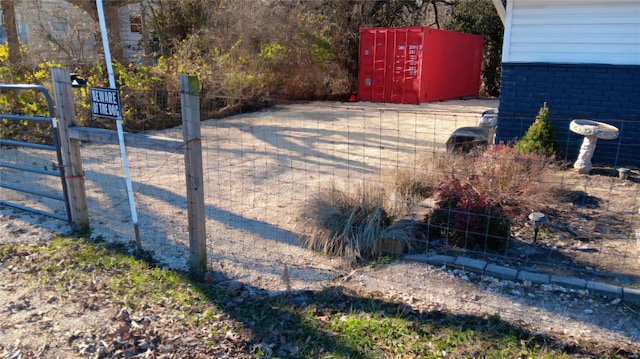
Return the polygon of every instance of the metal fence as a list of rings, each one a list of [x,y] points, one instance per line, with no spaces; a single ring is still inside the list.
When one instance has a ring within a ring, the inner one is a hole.
[[[38,161],[13,161],[12,163],[0,162],[4,179],[0,182],[0,186],[22,194],[27,197],[32,196],[38,197],[43,201],[63,201],[64,211],[49,212],[33,207],[24,206],[4,199],[0,199],[0,204],[65,221],[69,221],[71,217],[67,189],[64,179],[65,175],[64,166],[61,166],[62,160],[62,154],[59,142],[58,128],[56,128],[54,107],[52,98],[48,91],[42,86],[24,84],[12,85],[0,84],[0,91],[31,91],[42,94],[46,102],[47,111],[46,116],[29,116],[0,113],[0,118],[8,129],[15,123],[21,123],[23,127],[45,127],[50,136],[46,136],[51,144],[22,141],[0,138],[0,146],[16,146],[36,149],[43,154],[49,152],[47,155],[38,156]],[[43,187],[22,187],[19,180],[13,182],[11,178],[19,178],[15,173],[57,177],[60,181],[60,187],[53,190],[49,189],[43,191]],[[25,124],[31,124],[31,126],[25,126]]]
[[[301,217],[305,204],[336,186],[350,193],[368,186],[388,187],[399,171],[425,171],[424,163],[444,152],[446,139],[457,127],[474,126],[483,110],[497,107],[497,101],[467,100],[410,106],[363,103],[331,103],[317,102],[280,105],[253,112],[202,122],[202,152],[204,166],[206,226],[209,268],[261,288],[319,289],[344,274],[350,263],[301,248],[298,237],[303,223]],[[480,248],[453,248],[444,241],[426,241],[413,252],[467,256],[518,269],[598,279],[624,285],[640,285],[638,249],[634,231],[638,221],[639,188],[637,172],[622,182],[614,169],[596,168],[591,176],[574,176],[570,170],[558,170],[556,176],[549,178],[573,213],[551,213],[543,233],[549,233],[533,243],[531,226],[513,227],[509,247],[503,251]],[[156,258],[166,265],[182,269],[188,268],[189,240],[183,154],[129,147],[128,154],[143,247],[154,252]],[[81,148],[93,235],[124,241],[134,241],[118,146],[84,143]],[[181,140],[180,128],[173,128],[152,134]],[[16,157],[17,149],[3,149],[2,157]],[[407,277],[406,269],[398,265],[398,277],[390,281]],[[520,220],[526,222],[527,213],[520,213]],[[282,279],[286,265],[288,278]]]

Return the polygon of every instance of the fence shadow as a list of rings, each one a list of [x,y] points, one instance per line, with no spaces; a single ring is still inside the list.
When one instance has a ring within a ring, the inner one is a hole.
[[[410,137],[393,134],[394,129],[381,129],[370,133],[364,129],[371,124],[358,118],[358,125],[342,129],[338,127],[322,128],[322,123],[336,124],[340,119],[331,116],[300,112],[291,117],[304,120],[312,125],[308,127],[298,127],[294,124],[272,124],[270,119],[248,119],[246,123],[227,119],[204,124],[203,129],[203,147],[209,160],[221,153],[239,158],[238,162],[228,163],[230,168],[241,167],[248,157],[258,155],[269,158],[276,165],[263,167],[257,160],[248,160],[245,169],[268,172],[274,167],[273,176],[284,173],[290,169],[307,169],[316,166],[310,174],[335,176],[337,170],[367,179],[381,167],[371,162],[386,160],[383,150],[391,149],[391,160],[399,161],[399,154],[413,155],[420,148],[432,147],[441,142],[436,137],[436,132],[414,130]],[[160,213],[151,201],[140,206],[145,210],[140,219],[142,227],[143,240],[156,241],[159,253],[167,258],[177,253],[185,260],[188,256],[188,229],[185,225],[186,197],[163,186],[169,181],[184,181],[183,174],[178,174],[162,183],[152,183],[136,180],[133,184],[136,195],[152,197],[173,210],[169,213]],[[253,236],[244,243],[247,257],[255,249],[254,238],[298,247],[296,233],[262,219],[249,218],[241,209],[237,212],[229,209],[241,202],[245,198],[241,198],[226,208],[211,203],[204,205],[207,219],[233,231]],[[114,233],[113,222],[123,224],[122,218],[127,219],[128,207],[124,190],[116,191],[106,190],[110,185],[123,182],[121,177],[106,172],[93,172],[86,175],[100,187],[102,202],[92,211],[105,218],[100,225],[108,233]],[[317,299],[334,292],[334,288],[318,291],[292,293],[292,297],[317,306],[331,310],[339,310],[331,300],[329,305]],[[245,262],[253,269],[271,275],[277,275],[277,268],[265,265],[258,258]],[[372,304],[368,298],[363,298],[342,292],[338,297],[356,307]],[[552,248],[547,253],[549,265],[559,263],[570,258]],[[591,198],[576,192],[575,206],[602,206]],[[242,177],[254,186],[269,184],[253,177]],[[227,299],[211,297],[210,302],[224,306]],[[374,306],[398,306],[378,299],[373,302]],[[210,136],[220,141],[228,141],[229,147],[209,142]],[[121,232],[123,239],[132,238],[134,232],[125,230]],[[341,345],[335,338],[326,338],[337,348]],[[350,148],[357,148],[358,156],[349,154]],[[261,291],[247,283],[243,284],[252,291]],[[284,314],[287,310],[275,310],[274,316]],[[584,262],[576,261],[574,267],[587,266]],[[371,156],[363,154],[366,148],[374,151]],[[448,135],[444,129],[438,129],[437,135]],[[267,203],[258,210],[271,211]],[[257,143],[243,142],[241,135]],[[293,319],[295,325],[304,325],[300,319]],[[235,185],[236,178],[230,178],[230,188]],[[347,345],[344,350],[349,351],[358,349]],[[282,258],[268,258],[273,262],[282,261]],[[522,265],[532,263],[526,256]],[[275,256],[274,245],[268,255]],[[340,150],[331,150],[332,146],[339,146]],[[628,280],[639,282],[637,276]],[[209,163],[210,168],[216,168],[215,164]],[[615,271],[607,274],[619,276]],[[224,176],[224,170],[217,175]],[[238,313],[239,320],[245,320]],[[555,314],[564,314],[559,310]],[[268,327],[266,322],[263,329]]]
[[[394,343],[388,343],[383,331],[388,331],[390,338],[398,338],[399,345],[404,339],[431,336],[434,344],[411,348],[397,347],[402,351],[408,351],[418,356],[440,355],[453,347],[463,344],[465,337],[487,343],[486,347],[469,347],[462,355],[482,355],[495,349],[491,343],[518,343],[523,350],[544,347],[566,354],[588,357],[599,357],[603,355],[619,355],[633,357],[632,349],[622,346],[603,350],[598,343],[585,341],[578,343],[568,343],[550,333],[537,333],[511,323],[497,315],[480,315],[460,314],[438,310],[421,310],[403,302],[394,302],[372,294],[359,292],[340,286],[332,286],[319,290],[303,290],[283,291],[272,294],[219,272],[206,272],[203,278],[196,278],[185,272],[178,272],[182,277],[207,298],[208,304],[220,310],[243,327],[238,336],[244,342],[245,354],[252,354],[253,349],[266,350],[270,357],[322,357],[336,355],[340,357],[359,358],[377,357],[379,344],[393,354]],[[397,328],[353,324],[343,333],[328,330],[316,322],[341,323],[343,315],[361,319],[369,318],[394,320],[401,320],[408,323]],[[153,265],[154,261],[149,257],[142,257]],[[517,304],[530,305],[525,300]]]
[[[393,337],[412,337],[433,333],[435,346],[429,345],[421,351],[411,353],[421,356],[440,355],[452,345],[457,345],[459,339],[468,336],[488,343],[518,342],[525,348],[533,349],[542,346],[567,354],[589,357],[598,357],[604,355],[633,355],[628,348],[619,347],[607,354],[595,343],[583,341],[579,344],[565,342],[549,333],[536,333],[502,319],[499,315],[469,315],[437,310],[421,310],[403,302],[394,302],[372,294],[359,292],[340,286],[330,286],[318,291],[306,290],[283,291],[276,295],[268,294],[265,290],[228,277],[223,273],[214,271],[206,273],[203,280],[184,274],[188,281],[206,296],[210,304],[219,308],[231,318],[241,323],[246,330],[242,336],[248,341],[249,347],[256,346],[269,349],[272,354],[279,357],[323,357],[327,355],[337,355],[341,357],[369,358],[379,344],[370,339],[384,337],[383,331],[390,330]],[[371,327],[358,328],[357,324],[348,329],[355,336],[328,331],[315,324],[313,320],[341,322],[343,313],[359,318],[375,318],[398,319],[409,322],[406,332],[397,331],[402,329]],[[480,355],[493,349],[489,343],[485,348],[473,348],[463,355]],[[453,338],[450,343],[437,337],[443,331]],[[523,299],[517,303],[524,306],[531,304]],[[367,343],[360,342],[358,336]]]
[[[247,153],[258,154],[269,157],[278,162],[281,168],[286,168],[293,162],[305,163],[306,165],[332,168],[324,174],[333,174],[336,170],[349,171],[362,174],[378,173],[379,167],[367,161],[367,157],[373,158],[373,151],[378,152],[374,155],[380,158],[380,151],[392,149],[396,155],[409,155],[414,154],[417,148],[429,148],[436,145],[436,140],[396,136],[360,131],[357,126],[349,130],[343,130],[332,128],[323,128],[299,127],[277,124],[252,124],[240,123],[229,120],[222,120],[203,126],[203,151],[213,151],[210,141],[228,141],[228,137],[217,137],[206,131],[224,129],[238,131],[259,141],[258,145],[252,144],[252,148],[237,147],[233,148],[226,148],[216,147],[215,151],[241,156]],[[346,151],[350,148],[361,148],[360,159]],[[365,151],[372,151],[368,156]]]
[[[503,336],[519,333],[523,339],[553,343],[553,339],[527,332],[502,320],[497,321],[498,327],[503,327],[507,330],[499,335],[490,322],[499,318],[489,319],[482,316],[473,316],[450,313],[430,312],[422,312],[404,304],[393,303],[385,300],[365,297],[344,292],[342,288],[327,288],[319,291],[301,291],[291,293],[288,301],[280,302],[268,297],[260,297],[257,301],[249,303],[238,302],[225,296],[221,296],[215,291],[207,294],[211,303],[220,306],[228,314],[237,320],[253,327],[253,331],[262,341],[272,328],[275,321],[288,328],[306,328],[309,323],[302,317],[291,313],[291,308],[303,305],[318,311],[337,312],[344,310],[357,310],[376,315],[408,315],[416,324],[427,323],[441,327],[456,327],[463,323],[472,323],[469,325],[488,337],[498,340]],[[334,336],[321,332],[317,332],[322,346],[336,351],[356,356],[364,354],[355,346],[344,343]],[[173,204],[186,202],[185,197],[150,184],[135,182],[136,192],[143,193],[150,191],[158,194],[162,200]],[[257,235],[266,235],[260,231],[272,231],[271,238],[277,241],[283,235],[290,235],[290,233],[272,225],[258,221],[244,219],[236,214],[230,214],[232,218],[240,221],[236,223],[228,223],[232,226],[247,223],[257,224]],[[152,227],[157,233],[156,240],[164,242],[160,247],[175,244],[168,240],[158,223],[162,223],[163,218],[157,218],[152,221]],[[229,212],[208,205],[207,213],[222,220]],[[256,319],[252,311],[257,306],[263,306],[266,311],[263,317]],[[264,292],[261,288],[253,287],[247,283],[242,284],[249,291],[257,293]],[[209,290],[210,283],[193,282],[205,292]],[[109,174],[98,174],[108,179],[122,181],[120,177]],[[218,273],[221,283],[233,280],[222,273]],[[111,198],[114,203],[122,202],[122,197]],[[521,303],[524,308],[532,305],[529,301]],[[558,310],[557,315],[564,315],[564,311]],[[563,343],[557,342],[558,347],[563,347]],[[541,306],[541,310],[550,310]],[[267,270],[274,272],[272,268]]]
[[[252,219],[210,204],[205,204],[205,213],[208,219],[220,222],[226,226],[252,233],[271,240],[282,241],[288,244],[292,244],[291,237],[296,235],[294,233],[263,221]],[[136,194],[139,195],[152,196],[157,199],[186,215],[186,206],[187,200],[186,195],[179,195],[165,188],[151,184],[137,181],[133,181],[132,185]],[[124,190],[113,192],[103,192],[106,197],[102,200],[104,205],[122,210],[128,210],[128,207],[122,208],[126,204],[122,197],[125,195]],[[116,183],[124,180],[117,175],[105,173],[98,173],[93,171],[90,175],[91,180],[97,184],[104,183]],[[150,222],[148,225],[159,230],[163,227],[164,219],[160,217],[154,217],[154,208],[148,208],[146,220]]]

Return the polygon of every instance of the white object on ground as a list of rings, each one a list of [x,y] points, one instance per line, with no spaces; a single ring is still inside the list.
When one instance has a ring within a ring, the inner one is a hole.
[[[638,226],[635,231],[635,235],[637,243],[637,246],[638,260],[640,263],[640,224],[638,224]]]
[[[618,138],[619,131],[616,127],[605,123],[583,119],[577,119],[570,122],[570,130],[575,133],[585,136],[577,159],[573,167],[578,170],[579,173],[588,174],[592,168],[592,163],[591,161],[596,145],[598,139],[605,139],[610,140]]]
[[[640,220],[639,218],[636,222],[635,235],[637,243],[637,248],[638,260],[640,263]],[[638,215],[640,215],[640,208],[638,208]]]
[[[619,174],[619,178],[622,180],[625,180],[629,178],[631,170],[628,168],[618,168],[617,170]]]

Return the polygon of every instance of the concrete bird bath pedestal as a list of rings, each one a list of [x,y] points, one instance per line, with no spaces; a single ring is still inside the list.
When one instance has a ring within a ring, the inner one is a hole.
[[[591,171],[592,167],[591,159],[595,150],[597,140],[600,139],[612,140],[617,138],[619,134],[619,130],[614,126],[601,122],[583,119],[576,119],[570,122],[570,130],[575,133],[585,136],[577,159],[573,166],[580,173],[587,174]]]

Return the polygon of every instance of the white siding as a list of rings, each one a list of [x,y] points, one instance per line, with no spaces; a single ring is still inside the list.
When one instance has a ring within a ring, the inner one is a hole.
[[[587,63],[640,65],[640,0],[508,0],[503,51],[503,62]]]
[[[140,4],[133,4],[131,5],[125,6],[119,9],[120,29],[120,34],[123,47],[123,54],[125,59],[129,61],[134,61],[137,59],[141,58],[143,52],[140,41],[141,41],[142,37],[141,33],[137,32],[132,32],[131,29],[130,16],[140,16],[141,12],[140,9]]]
[[[37,64],[45,60],[60,63],[73,68],[83,64],[94,64],[96,56],[94,33],[95,26],[88,14],[64,0],[20,0],[15,3],[16,17],[19,39],[28,46],[29,55],[26,60],[33,64]]]

